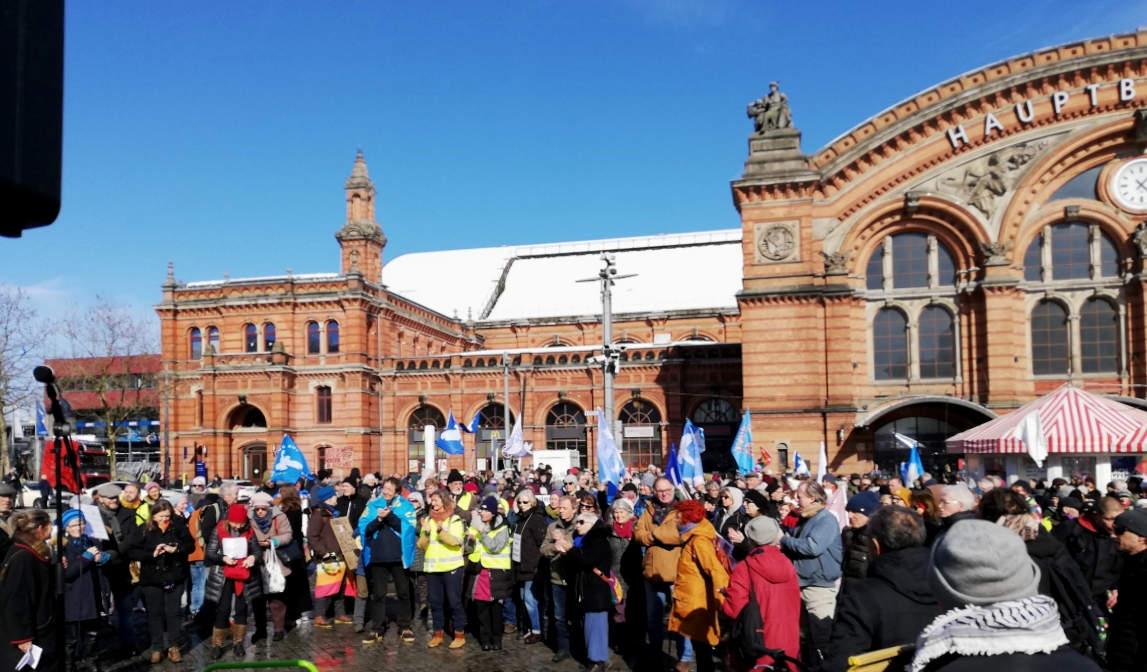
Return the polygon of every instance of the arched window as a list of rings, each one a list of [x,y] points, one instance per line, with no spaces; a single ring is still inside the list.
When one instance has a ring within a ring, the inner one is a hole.
[[[328,386],[319,386],[315,388],[316,398],[316,422],[319,424],[330,424],[332,421],[332,399],[331,388]]]
[[[918,324],[920,378],[953,378],[956,372],[955,353],[954,322],[952,316],[946,309],[936,306],[928,306],[920,313]]]
[[[623,406],[619,415],[622,425],[622,456],[627,465],[637,468],[644,468],[651,464],[662,465],[660,413],[656,406],[644,399],[632,399]]]
[[[213,326],[209,326],[207,331],[208,337],[208,343],[211,347],[213,353],[219,353],[220,332],[218,328]]]
[[[306,325],[307,354],[312,355],[319,354],[321,341],[320,336],[320,327],[318,323],[314,321],[309,321]]]
[[[190,339],[190,359],[200,359],[202,355],[202,336],[199,328],[193,327],[190,331],[189,337]]]
[[[702,401],[692,413],[691,417],[692,423],[704,431],[706,450],[702,455],[702,465],[706,471],[734,471],[736,467],[730,451],[740,419],[737,408],[727,399],[717,398],[710,398]]]
[[[1032,369],[1034,375],[1059,375],[1067,373],[1069,364],[1068,353],[1068,329],[1067,312],[1062,305],[1055,301],[1045,300],[1036,305],[1031,317]]]
[[[328,354],[334,354],[339,352],[339,325],[337,321],[331,320],[326,323],[327,335],[327,350]]]
[[[408,422],[408,459],[425,459],[424,440],[423,428],[428,425],[432,425],[438,430],[444,429],[446,423],[443,414],[437,408],[423,403],[411,413]],[[436,451],[440,458],[443,454],[440,449]]]
[[[889,380],[906,379],[908,375],[908,355],[907,320],[904,313],[894,308],[883,308],[875,316],[873,328],[874,376],[876,380]]]
[[[575,450],[579,452],[580,458],[579,466],[584,466],[587,462],[587,447],[585,417],[584,412],[577,405],[567,401],[561,401],[551,408],[547,415],[546,422],[546,450]]]
[[[1090,259],[1088,226],[1080,222],[1063,222],[1052,226],[1052,276],[1054,280],[1077,279],[1088,279],[1090,274]]]
[[[1030,243],[1024,257],[1024,276],[1026,281],[1032,282],[1100,278],[1118,278],[1121,266],[1119,249],[1114,240],[1096,224],[1079,221],[1065,221],[1046,227]],[[1050,257],[1050,265],[1044,268],[1043,263],[1045,249]]]
[[[265,323],[263,328],[264,344],[264,350],[270,352],[274,345],[276,338],[275,324],[268,322]]]
[[[503,404],[496,402],[490,402],[478,411],[479,427],[477,434],[477,457],[486,459],[489,466],[493,468],[492,460],[496,454],[495,450],[499,449],[504,445],[508,435],[505,423]],[[515,416],[511,413],[510,421],[511,425],[515,422]]]
[[[928,244],[927,235],[920,233],[904,233],[893,236],[892,253],[892,259],[893,287],[899,289],[914,287],[928,287]]]
[[[955,258],[949,249],[932,235],[920,232],[906,232],[893,235],[873,251],[866,267],[866,288],[870,290],[882,290],[890,279],[892,290],[934,287],[952,287],[955,283],[957,270]],[[884,278],[886,253],[891,255],[891,278]],[[932,267],[936,268],[936,277],[931,274]]]
[[[1089,300],[1085,303],[1080,313],[1080,343],[1081,365],[1082,373],[1117,373],[1120,367],[1118,325],[1118,315],[1115,307],[1108,301],[1099,298]]]
[[[256,325],[248,323],[249,324],[244,325],[244,352],[250,353],[257,352],[258,348],[258,337]]]

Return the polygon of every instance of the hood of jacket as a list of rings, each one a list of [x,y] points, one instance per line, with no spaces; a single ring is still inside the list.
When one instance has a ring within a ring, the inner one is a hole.
[[[876,557],[869,568],[869,577],[881,579],[889,585],[894,591],[915,602],[923,604],[935,604],[937,601],[929,583],[928,570],[930,555],[930,549],[926,547],[911,547],[883,554]]]
[[[682,542],[685,543],[694,538],[701,540],[708,539],[711,543],[717,536],[716,530],[708,520],[701,520],[695,527],[681,535]]]
[[[795,580],[795,573],[791,562],[778,547],[768,545],[754,548],[743,561],[749,565],[750,574],[758,576],[770,583],[777,584]]]

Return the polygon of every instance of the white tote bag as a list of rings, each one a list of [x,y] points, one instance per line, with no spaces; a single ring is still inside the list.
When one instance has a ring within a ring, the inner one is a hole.
[[[273,548],[268,548],[263,555],[264,563],[262,568],[262,572],[264,581],[264,594],[270,594],[281,593],[285,591],[285,577],[282,570],[282,566],[277,554]]]

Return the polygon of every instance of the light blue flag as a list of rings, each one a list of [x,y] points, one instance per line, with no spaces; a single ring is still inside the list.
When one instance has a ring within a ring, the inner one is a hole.
[[[625,470],[625,466],[618,451],[604,412],[599,407],[597,411],[598,421],[598,431],[596,448],[598,465],[598,478],[600,482],[611,483],[620,488]]]
[[[811,476],[807,463],[799,454],[794,452],[794,474],[797,475]]]
[[[289,435],[285,433],[275,457],[271,472],[271,482],[295,484],[300,478],[312,479],[313,476],[307,464],[306,458]]]
[[[464,452],[464,446],[461,439],[461,432],[451,410],[447,420],[446,428],[439,435],[436,439],[435,443],[437,447],[447,454],[452,455],[462,455]]]
[[[38,402],[36,405],[36,436],[47,436],[48,434],[45,423],[45,410],[43,404]]]
[[[899,433],[894,433],[895,438],[902,444],[909,448],[909,456],[908,460],[900,464],[900,473],[904,486],[911,488],[915,482],[925,471],[918,450],[918,443],[915,439]]]
[[[469,425],[461,425],[462,431],[472,434],[476,434],[479,429],[481,415],[478,412],[472,419]]]
[[[702,433],[688,418],[683,429],[681,443],[678,452],[678,467],[682,481],[697,486],[704,484],[704,475],[700,455],[703,450],[704,437]]]
[[[750,413],[746,409],[730,450],[737,465],[738,473],[743,475],[754,471],[753,444]]]
[[[678,452],[676,444],[671,445],[665,465],[665,477],[672,482],[674,486],[681,486],[682,480],[678,465]]]

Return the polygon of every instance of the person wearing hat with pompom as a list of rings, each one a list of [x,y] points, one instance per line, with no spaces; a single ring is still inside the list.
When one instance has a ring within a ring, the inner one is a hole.
[[[205,563],[210,567],[206,589],[206,599],[216,603],[217,609],[213,633],[214,659],[223,657],[229,625],[235,656],[241,658],[246,655],[245,642],[249,604],[257,603],[263,598],[262,579],[259,567],[261,563],[262,550],[251,528],[248,511],[244,505],[237,503],[229,506],[225,521],[219,523],[205,551]],[[243,555],[229,556],[224,546],[233,546],[228,540],[241,540],[238,545]],[[234,620],[228,620],[234,603]]]
[[[511,569],[511,552],[510,543],[512,534],[505,518],[499,511],[499,499],[492,494],[483,499],[478,510],[478,515],[468,529],[467,534],[473,542],[475,551],[471,557],[479,570],[470,585],[469,599],[474,601],[477,613],[481,648],[485,651],[502,649],[503,623],[503,601],[510,597],[513,584]]]
[[[692,641],[699,672],[708,672],[713,669],[712,648],[718,643],[720,635],[718,617],[729,577],[716,552],[717,532],[706,518],[703,502],[691,499],[676,503],[674,507],[677,514],[677,526],[682,545],[678,560],[673,588],[673,602],[668,625],[668,631],[677,633]],[[677,672],[688,672],[690,666],[688,662],[678,662]]]
[[[83,515],[79,509],[66,509],[61,519],[65,538],[63,559],[65,588],[65,621],[69,627],[68,635],[71,639],[73,660],[82,660],[87,654],[84,623],[100,619],[100,609],[97,598],[97,591],[100,585],[100,568],[110,560],[111,556],[102,552],[98,541],[92,539],[85,534],[86,523]]]

